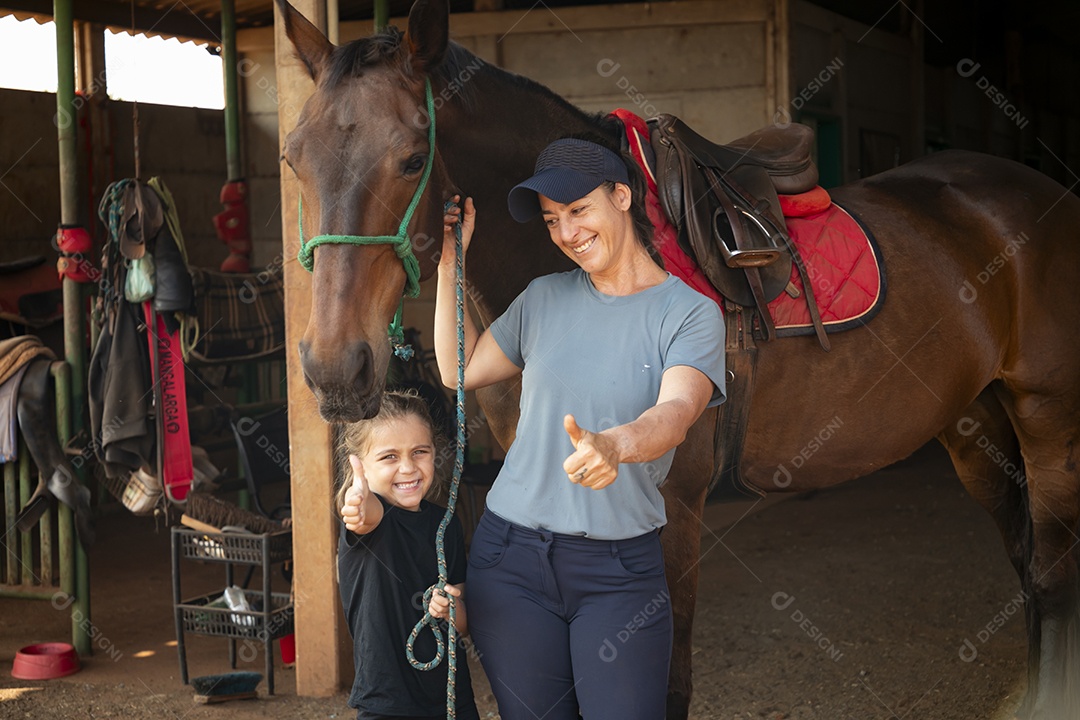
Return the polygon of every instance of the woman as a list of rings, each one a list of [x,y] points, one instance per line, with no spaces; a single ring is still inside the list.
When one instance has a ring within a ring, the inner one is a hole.
[[[487,507],[472,540],[469,562],[471,631],[504,720],[643,719],[664,718],[672,628],[659,532],[666,520],[660,489],[677,446],[705,408],[723,402],[723,322],[717,306],[659,267],[648,252],[652,229],[645,214],[642,177],[633,161],[590,139],[565,138],[552,143],[538,156],[534,175],[514,188],[508,198],[510,213],[521,223],[541,215],[553,241],[580,268],[536,279],[487,330],[479,334],[466,313],[465,388],[478,388],[523,374],[517,436],[487,499]],[[435,328],[436,355],[446,385],[457,384],[453,225],[460,212],[448,212],[438,283]],[[476,223],[472,199],[465,201],[461,238],[466,249]]]

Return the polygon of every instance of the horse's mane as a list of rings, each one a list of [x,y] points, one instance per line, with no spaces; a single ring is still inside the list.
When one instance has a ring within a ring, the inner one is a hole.
[[[591,125],[597,132],[618,142],[621,132],[621,123],[601,113],[595,114],[586,113],[543,85],[531,79],[490,65],[459,44],[451,41],[442,61],[431,75],[442,87],[453,86],[453,95],[468,109],[474,108],[476,101],[476,86],[468,81],[474,75],[484,73],[496,75],[511,85],[538,95],[554,109],[579,116]],[[379,33],[344,44],[334,51],[328,71],[327,83],[331,89],[347,78],[362,75],[365,69],[386,65],[396,68],[406,78],[415,77],[415,71],[404,48],[404,33],[395,26],[389,26]]]
[[[345,79],[362,75],[365,69],[397,62],[402,73],[406,73],[409,69],[402,51],[403,34],[396,26],[388,26],[382,31],[371,36],[349,42],[336,48],[332,54],[326,82],[330,88],[335,87]]]

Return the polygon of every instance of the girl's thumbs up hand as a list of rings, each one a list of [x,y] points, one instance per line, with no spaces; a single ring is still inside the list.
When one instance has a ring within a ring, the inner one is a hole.
[[[353,483],[347,492],[341,514],[346,528],[353,532],[359,532],[364,524],[364,503],[369,492],[361,460],[355,455],[350,455],[349,459],[353,470]]]

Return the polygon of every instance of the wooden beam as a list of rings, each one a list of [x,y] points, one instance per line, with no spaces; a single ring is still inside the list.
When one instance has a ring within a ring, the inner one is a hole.
[[[295,618],[297,695],[306,696],[331,696],[341,688],[343,677],[339,637],[345,623],[335,576],[338,522],[332,510],[334,476],[331,427],[319,417],[314,399],[303,379],[297,348],[307,324],[311,308],[311,276],[295,260],[298,250],[298,184],[292,171],[282,164],[281,185],[286,322],[286,346],[293,532]],[[304,102],[314,89],[305,67],[295,56],[279,15],[275,22],[275,55],[280,142],[295,126]],[[325,0],[293,0],[294,6],[320,28],[326,28]]]
[[[717,23],[766,22],[773,11],[773,0],[727,0],[720,2],[709,0],[674,0],[670,2],[637,3],[549,8],[540,2],[529,9],[454,14],[451,19],[451,37],[493,35],[501,39],[511,33],[610,31],[628,28],[675,26],[697,26]],[[371,23],[365,20],[342,22],[340,31],[342,43],[371,34]],[[390,18],[390,24],[403,29],[407,26],[407,17]]]

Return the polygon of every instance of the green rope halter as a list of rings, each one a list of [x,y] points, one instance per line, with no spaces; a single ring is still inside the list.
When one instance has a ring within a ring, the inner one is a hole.
[[[419,263],[413,251],[411,240],[407,234],[407,229],[426,186],[434,163],[435,147],[435,117],[434,102],[430,79],[425,79],[427,111],[429,122],[429,155],[420,181],[399,226],[397,234],[392,236],[319,235],[305,242],[303,230],[302,207],[302,196],[299,200],[299,231],[300,247],[297,259],[305,269],[312,273],[314,265],[314,248],[324,244],[349,244],[354,245],[391,244],[403,264],[407,279],[402,301],[389,328],[388,334],[395,347],[395,354],[406,360],[412,356],[411,347],[405,346],[402,324],[403,303],[404,297],[416,298],[419,294]]]

